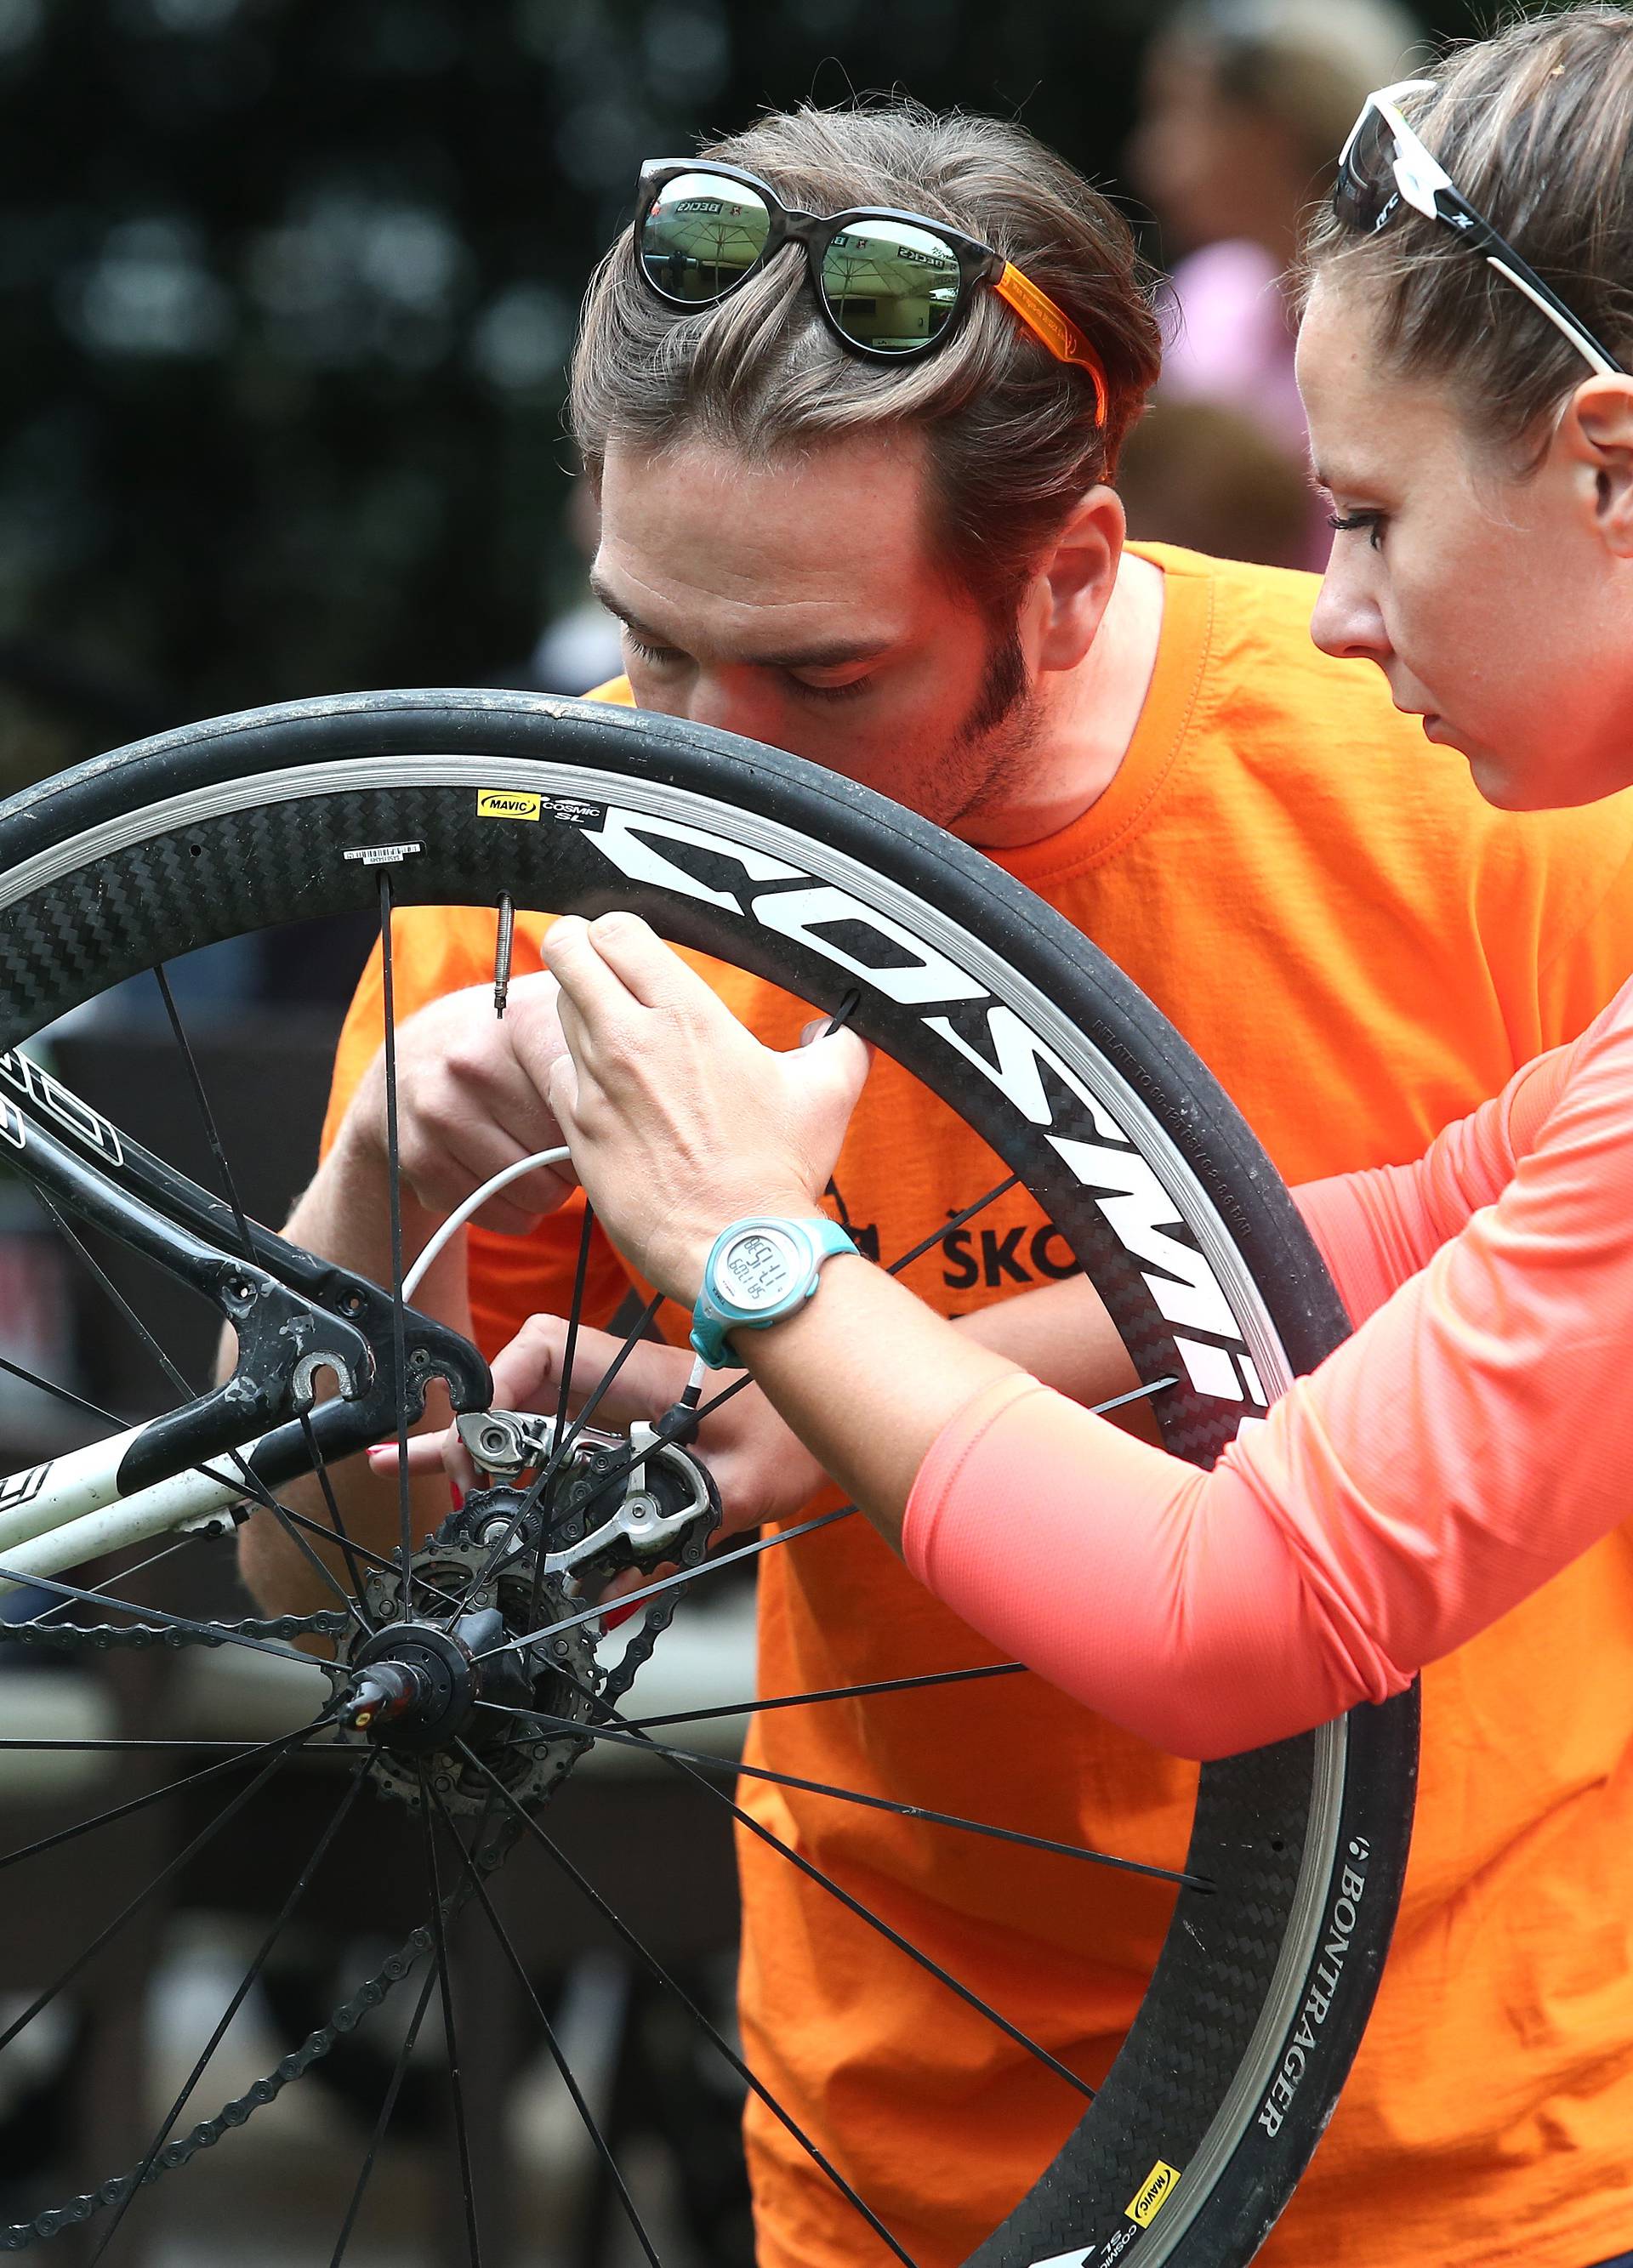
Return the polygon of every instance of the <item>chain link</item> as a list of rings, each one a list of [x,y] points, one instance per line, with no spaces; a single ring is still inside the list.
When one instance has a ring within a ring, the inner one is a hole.
[[[423,1923],[296,2049],[214,2115],[164,2144],[145,2164],[25,2220],[0,2225],[0,2251],[19,2251],[85,2222],[188,2161],[247,2121],[322,2058],[393,1991],[435,1946],[434,1926]],[[343,1636],[351,1626],[346,1614],[332,1611],[183,1627],[174,1624],[82,1626],[34,1623],[0,1624],[0,1642],[60,1652],[226,1645],[240,1638],[270,1639]],[[672,1593],[650,1600],[640,1628],[600,1687],[595,1698],[609,1712],[622,1699],[671,1621],[679,1595]],[[501,1818],[468,1855],[476,1874],[485,1878],[502,1866],[522,1830],[520,1818]],[[701,1518],[678,1556],[692,1565],[701,1558],[707,1533],[720,1519],[717,1510]],[[469,1872],[442,1902],[445,1931],[475,1892]]]
[[[218,1647],[240,1639],[295,1639],[309,1636],[339,1637],[351,1626],[348,1616],[336,1609],[314,1614],[192,1624],[137,1623],[126,1625],[90,1625],[0,1621],[0,1644],[64,1653],[195,1646]]]
[[[18,2251],[90,2220],[99,2211],[121,2204],[138,2184],[148,2185],[220,2140],[229,2130],[239,2127],[334,2049],[339,2039],[354,2029],[436,1945],[436,1930],[422,1923],[330,2016],[269,2073],[211,2117],[164,2145],[146,2164],[24,2221],[0,2226],[0,2250]],[[502,1819],[482,1847],[469,1853],[470,1864],[484,1877],[500,1867],[522,1830],[519,1819]],[[442,1902],[443,1928],[447,1929],[474,1892],[471,1878],[467,1874]]]

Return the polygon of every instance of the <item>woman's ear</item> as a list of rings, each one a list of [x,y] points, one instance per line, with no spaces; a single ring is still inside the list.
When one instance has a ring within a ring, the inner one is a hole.
[[[1633,376],[1620,374],[1592,378],[1580,386],[1567,405],[1558,436],[1574,465],[1584,512],[1590,515],[1595,534],[1617,557],[1633,559]]]

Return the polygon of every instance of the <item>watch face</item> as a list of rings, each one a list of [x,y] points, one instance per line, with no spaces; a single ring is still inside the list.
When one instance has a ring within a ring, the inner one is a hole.
[[[772,1308],[803,1279],[810,1266],[808,1256],[786,1232],[769,1225],[744,1230],[720,1250],[713,1265],[714,1289],[720,1299],[750,1314]]]

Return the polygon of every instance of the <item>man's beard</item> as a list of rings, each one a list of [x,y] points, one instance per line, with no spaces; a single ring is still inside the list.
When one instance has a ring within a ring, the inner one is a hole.
[[[950,828],[979,808],[1001,807],[1029,770],[1041,728],[1041,707],[1029,676],[1017,621],[1013,619],[990,647],[982,679],[971,709],[950,741],[934,784],[938,808],[924,814]]]

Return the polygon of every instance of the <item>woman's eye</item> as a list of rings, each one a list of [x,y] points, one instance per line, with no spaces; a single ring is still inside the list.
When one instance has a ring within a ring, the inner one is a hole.
[[[1368,532],[1371,547],[1375,550],[1380,548],[1385,516],[1382,512],[1375,511],[1363,511],[1347,514],[1332,513],[1327,515],[1327,525],[1336,533],[1345,533],[1363,530]]]

